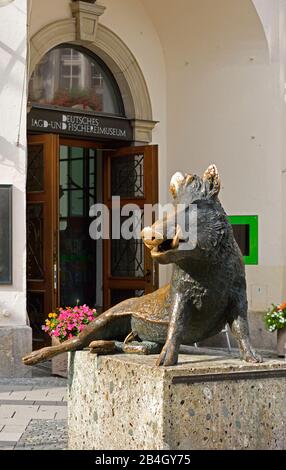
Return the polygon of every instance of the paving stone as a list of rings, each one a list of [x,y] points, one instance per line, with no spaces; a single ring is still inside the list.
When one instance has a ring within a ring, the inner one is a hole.
[[[67,400],[67,393],[66,388],[58,388],[56,389],[55,389],[48,391],[46,398],[49,400],[51,400],[55,399],[57,401]]]
[[[12,417],[12,416],[15,412],[16,411],[8,406],[4,405],[0,405],[0,419],[4,418],[8,418]]]
[[[5,432],[5,430],[4,430],[0,432],[0,442],[17,442],[21,437],[23,433],[24,432]]]
[[[55,419],[58,420],[67,419],[68,415],[68,412],[67,407],[64,408],[58,411],[58,408],[56,411]]]
[[[32,392],[26,391],[12,391],[9,397],[9,399],[14,400],[25,400],[27,394]],[[2,399],[0,393],[0,400]]]
[[[23,405],[18,404],[12,405],[1,405],[0,408],[0,417],[1,415],[1,409],[3,408],[4,411],[11,416],[14,416],[14,414],[18,416],[29,416],[29,414],[32,418],[34,414],[38,411],[39,407],[38,405]]]
[[[0,401],[9,399],[11,395],[11,389],[10,391],[0,392]]]
[[[37,413],[38,412],[28,413],[24,414],[23,412],[16,412],[12,419],[14,421],[10,423],[13,424],[18,425],[22,425],[30,421],[36,417]]]
[[[0,451],[3,450],[13,450],[15,447],[15,442],[4,441],[0,441]]]
[[[52,406],[56,407],[61,406],[61,407],[65,405],[66,407],[67,405],[67,401],[36,401],[32,403],[35,405]]]
[[[43,388],[66,387],[67,383],[67,379],[58,377],[53,377],[49,376],[47,377],[25,378],[0,378],[0,387],[4,388],[6,389],[2,391],[13,390],[27,390],[26,386],[27,387],[33,389]]]
[[[0,381],[0,393],[5,392],[11,392],[12,386],[11,384],[3,385],[1,383],[1,378]]]
[[[34,405],[45,405],[58,406],[62,406],[67,404],[67,402],[62,400],[58,401],[50,400],[51,401],[45,400],[32,401],[30,400],[11,400],[5,399],[7,400],[0,400],[0,405],[19,405],[23,406]]]
[[[0,424],[4,426],[9,425],[27,425],[30,421],[32,418],[28,416],[23,417],[23,416],[17,417],[14,415],[13,417],[5,418],[0,418]]]
[[[26,449],[42,450],[67,449],[67,404],[66,400],[67,388],[67,380],[62,378],[48,376],[42,377],[20,379],[22,378],[12,379],[0,378],[0,450],[22,450]]]
[[[23,400],[14,400],[10,399],[12,400],[0,400],[0,405],[23,405],[27,406],[28,405],[32,405],[36,404],[35,401]]]
[[[0,392],[17,391],[25,391],[32,390],[33,386],[31,385],[18,385],[13,382],[14,383],[6,384],[6,385],[1,383],[4,380],[0,378]],[[10,379],[13,380],[15,379]]]
[[[19,425],[13,424],[8,424],[4,426],[3,432],[9,432],[7,433],[14,432],[18,433],[16,432],[22,433],[26,430],[28,423],[26,424],[17,424]],[[1,433],[0,431],[0,435],[1,437]]]
[[[34,451],[51,450],[51,451],[58,450],[67,450],[67,448],[59,448],[57,444],[39,444],[33,445],[19,446],[16,444],[13,448],[13,450],[26,450],[24,451],[30,450]],[[1,452],[1,447],[0,450]]]
[[[33,401],[37,400],[40,401],[44,401],[47,397],[48,389],[35,389],[31,391],[28,391],[25,398],[27,399],[25,400]]]
[[[14,450],[62,450],[67,449],[67,442],[68,438],[67,431],[67,420],[57,420],[59,421],[49,420],[39,420],[35,419],[30,422],[26,430],[17,444]]]
[[[55,417],[56,412],[53,406],[40,406],[38,411],[35,417],[33,418],[38,419],[54,419]]]

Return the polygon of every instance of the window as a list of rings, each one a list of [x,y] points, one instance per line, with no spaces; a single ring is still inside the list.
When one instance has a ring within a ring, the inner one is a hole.
[[[29,87],[29,100],[32,104],[43,105],[87,111],[93,111],[97,113],[104,113],[124,116],[124,108],[119,89],[115,80],[111,73],[98,57],[88,53],[83,49],[68,45],[62,45],[53,49],[47,53],[36,67],[30,80]]]
[[[250,265],[258,265],[258,216],[229,216],[229,220],[233,228],[234,235],[237,242],[242,252],[244,259],[245,264]]]

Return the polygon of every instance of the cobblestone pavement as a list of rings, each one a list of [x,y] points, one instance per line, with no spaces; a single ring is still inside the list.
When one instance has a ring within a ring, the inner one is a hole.
[[[67,424],[66,420],[58,420],[32,419],[28,425],[25,432],[17,443],[14,449],[17,450],[63,450],[67,449]]]
[[[0,378],[0,450],[10,450],[33,449],[42,450],[61,449],[63,450],[67,448],[67,413],[66,390],[66,379],[51,376],[49,362],[46,366],[35,367],[33,371],[33,378],[18,378],[11,379]]]

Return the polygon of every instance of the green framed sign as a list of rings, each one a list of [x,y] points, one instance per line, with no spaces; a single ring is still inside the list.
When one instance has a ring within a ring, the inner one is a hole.
[[[258,215],[236,215],[234,216],[229,216],[229,220],[232,226],[234,231],[234,235],[243,254],[245,265],[258,265]]]

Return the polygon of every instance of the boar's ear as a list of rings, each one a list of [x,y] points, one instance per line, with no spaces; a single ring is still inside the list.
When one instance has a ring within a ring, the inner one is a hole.
[[[189,173],[186,177],[185,187],[186,186],[187,186],[193,182],[194,180],[194,175],[190,174]]]
[[[213,164],[208,167],[203,176],[203,181],[205,185],[205,189],[209,196],[209,197],[216,196],[217,196],[220,190],[221,184],[221,182],[219,174],[217,168],[215,164]]]
[[[179,188],[183,182],[184,182],[185,178],[183,174],[179,172],[177,172],[172,176],[170,184],[170,191],[174,199],[177,197]]]

